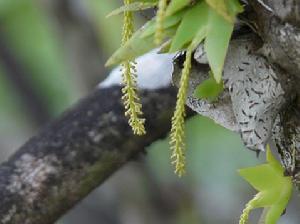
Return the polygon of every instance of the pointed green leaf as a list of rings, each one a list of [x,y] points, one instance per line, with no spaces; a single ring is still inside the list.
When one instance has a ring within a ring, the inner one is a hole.
[[[124,5],[114,10],[106,16],[107,18],[113,16],[120,14],[126,11],[138,11],[147,9],[155,7],[158,4],[155,2],[133,2],[133,3],[126,5]]]
[[[177,12],[185,7],[191,3],[191,0],[172,0],[168,6],[166,11],[166,15],[169,16]]]
[[[220,15],[226,20],[231,23],[234,23],[236,15],[241,12],[242,12],[243,9],[239,2],[236,0],[205,0],[210,7],[212,8]]]
[[[267,208],[264,223],[269,224],[275,224],[280,217],[282,213],[286,207],[291,195],[292,191],[292,182],[291,177],[284,176],[284,170],[280,164],[275,158],[272,154],[270,149],[268,145],[267,150],[267,163],[256,167],[252,167],[240,170],[239,171],[240,175],[250,183],[253,187],[260,192],[247,205],[249,209],[244,211],[243,218],[248,216],[244,214],[244,213],[248,213],[252,209],[256,208],[263,207]],[[242,219],[242,223],[246,223],[244,219]]]
[[[243,7],[240,3],[239,0],[229,0],[231,1],[226,1],[228,11],[231,16],[235,16],[239,13],[243,12]]]
[[[159,0],[133,0],[133,2],[146,2],[146,3],[150,2],[154,3],[158,3]]]
[[[146,27],[140,29],[136,32],[126,44],[122,46],[110,57],[106,63],[106,66],[110,66],[118,64],[126,60],[132,60],[139,56],[144,54],[153,49],[157,47],[154,43],[154,36],[153,34],[149,36],[145,37],[143,37],[144,32],[145,28],[147,28],[147,24]],[[177,27],[175,25],[164,30],[165,36],[168,37],[172,36],[175,32]]]
[[[254,167],[252,167],[239,170],[239,174],[257,190],[262,191],[273,186],[271,185],[276,186],[277,180],[278,182],[278,177],[274,170],[270,165],[271,164],[265,164]],[[261,175],[262,172],[265,175]]]
[[[229,43],[233,29],[233,25],[227,21],[213,10],[209,10],[209,18],[207,34],[205,42],[205,50],[207,54],[208,61],[214,75],[215,80],[220,83],[222,76],[222,72]]]
[[[199,85],[196,88],[194,92],[194,96],[201,99],[206,99],[210,101],[214,101],[219,95],[223,90],[223,83],[217,83],[212,76],[210,78],[204,81]]]
[[[169,40],[162,44],[162,45],[158,53],[159,54],[164,54],[169,52],[171,44],[171,39]]]
[[[164,30],[177,24],[181,21],[182,18],[186,11],[181,11],[171,16],[166,17],[163,22],[163,28]],[[142,38],[144,38],[154,34],[156,29],[156,20],[155,18],[145,24],[145,29],[142,35]]]
[[[205,37],[207,24],[208,20],[207,21],[208,15],[208,5],[204,2],[200,2],[187,11],[182,20],[172,41],[170,52],[174,52],[182,49],[183,46],[188,43],[191,42],[196,35],[202,33],[203,38]]]
[[[272,151],[268,149],[266,153],[266,159],[268,163],[272,166],[272,168],[276,169],[279,172],[277,173],[283,172],[283,170],[282,166],[273,155],[271,152]]]
[[[212,8],[220,15],[229,22],[232,23],[233,23],[234,19],[234,17],[231,17],[233,16],[229,14],[225,0],[206,0],[207,4]]]

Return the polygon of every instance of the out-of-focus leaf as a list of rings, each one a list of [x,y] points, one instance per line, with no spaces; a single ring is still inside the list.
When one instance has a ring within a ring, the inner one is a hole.
[[[105,1],[105,5],[103,0],[85,0],[87,1],[82,1],[86,6],[88,10],[88,14],[91,18],[92,23],[93,22],[95,30],[98,35],[99,44],[102,46],[101,49],[105,54],[109,55],[113,53],[115,49],[117,49],[121,42],[123,22],[123,18],[118,16],[114,17],[110,17],[109,19],[106,19],[106,15],[107,15],[112,11],[120,6],[120,1],[112,0]]]
[[[171,39],[169,40],[162,44],[162,45],[158,53],[159,54],[161,54],[168,53],[170,49],[171,43]]]
[[[6,77],[5,72],[2,68],[1,62],[0,64],[0,108],[1,106],[0,115],[0,131],[2,131],[6,130],[6,131],[11,128],[16,129],[19,127],[17,126],[23,126],[27,122],[23,118],[24,113],[22,109],[23,109],[21,105],[20,99],[13,88],[13,87]]]
[[[138,11],[147,9],[155,7],[158,4],[155,2],[135,2],[130,4],[121,6],[121,7],[114,10],[106,16],[109,17],[117,15],[126,11]]]
[[[1,26],[3,34],[8,42],[13,51],[31,76],[27,78],[32,82],[33,88],[36,88],[36,92],[42,95],[52,113],[56,114],[62,111],[66,106],[71,104],[75,99],[77,94],[71,74],[67,70],[64,61],[62,47],[55,34],[54,29],[52,31],[51,27],[55,24],[50,24],[50,22],[39,6],[36,6],[37,2],[32,0],[25,1],[20,1],[20,5],[11,9],[9,12],[1,15],[2,17]]]
[[[239,13],[243,12],[243,7],[240,3],[239,0],[229,0],[231,1],[226,1],[227,7],[228,10],[230,15],[232,16],[236,16]]]
[[[16,7],[18,7],[22,5],[24,1],[16,0],[0,0],[0,19],[3,14],[6,14],[10,12],[10,10],[12,10]]]
[[[166,15],[169,16],[179,11],[185,7],[189,4],[190,4],[191,0],[172,0],[168,6],[166,11]]]
[[[234,22],[236,15],[242,11],[242,7],[238,1],[236,0],[206,0],[207,4],[211,7],[220,15],[229,22],[232,23]]]
[[[153,3],[158,3],[159,0],[133,0],[133,2],[143,2],[150,3],[148,2]]]

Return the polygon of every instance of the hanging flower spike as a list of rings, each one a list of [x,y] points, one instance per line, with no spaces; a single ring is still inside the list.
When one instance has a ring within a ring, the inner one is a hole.
[[[172,120],[172,125],[170,137],[171,138],[170,142],[172,153],[171,157],[172,163],[175,167],[175,172],[180,178],[185,172],[185,157],[184,126],[185,108],[185,104],[187,93],[191,63],[192,50],[189,48],[186,53],[186,57],[182,71],[180,82],[180,86],[178,91],[175,111]]]
[[[254,198],[247,203],[244,210],[243,211],[240,217],[239,224],[246,224],[248,223],[250,211],[254,208],[253,204],[256,203],[257,200],[259,196],[258,193]]]
[[[166,10],[167,6],[167,0],[159,0],[158,6],[158,10],[156,16],[156,26],[155,39],[155,43],[156,45],[160,45],[162,41],[163,37],[163,24],[165,17]]]
[[[135,67],[136,63],[133,61],[126,61],[122,63],[123,81],[124,86],[122,89],[123,94],[122,99],[124,103],[125,109],[125,116],[129,116],[129,124],[132,128],[134,134],[141,135],[146,133],[144,126],[145,119],[139,117],[143,114],[141,109],[142,107],[140,100],[137,94],[136,72],[137,72]],[[124,21],[123,30],[122,45],[124,45],[131,37],[134,31],[133,18],[133,14],[129,11],[124,11]],[[126,5],[130,4],[133,0],[124,0],[124,4]]]

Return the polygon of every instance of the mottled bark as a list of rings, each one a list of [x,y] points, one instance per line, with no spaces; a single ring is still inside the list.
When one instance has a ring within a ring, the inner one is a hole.
[[[194,55],[189,94],[187,105],[197,112],[213,119],[217,123],[240,134],[245,146],[258,152],[263,151],[268,143],[273,139],[281,156],[282,163],[286,170],[286,175],[291,175],[297,188],[300,189],[300,102],[299,98],[300,92],[300,42],[299,11],[300,3],[296,0],[251,0],[246,12],[241,16],[255,30],[246,32],[243,25],[237,26],[229,47],[224,67],[223,76],[225,90],[214,103],[193,97],[193,90],[204,80],[208,78],[208,61],[202,45],[199,46]],[[178,58],[175,62],[174,78],[175,84],[179,77],[182,59]]]
[[[0,166],[0,223],[49,224],[53,222],[125,163],[138,154],[151,142],[166,135],[170,126],[170,119],[174,107],[175,93],[171,88],[142,92],[148,135],[140,137],[134,136],[128,126],[120,100],[120,87],[97,90],[28,142],[7,162]],[[239,132],[246,146],[254,150],[262,150],[271,137],[275,140],[288,176],[292,175],[296,185],[300,189],[300,96],[300,59],[299,4],[298,0],[250,0],[251,8],[246,13],[253,15],[245,18],[255,18],[247,22],[256,28],[256,32],[235,32],[234,39],[231,41],[224,69],[225,91],[216,102],[195,99],[192,95],[194,88],[206,78],[209,69],[205,55],[201,53],[194,57],[189,94],[187,104],[197,112],[211,118],[228,129]],[[175,82],[180,72],[182,60],[175,61]]]
[[[120,87],[111,87],[96,90],[65,113],[58,119],[44,129],[36,136],[31,139],[23,146],[6,162],[0,166],[0,224],[49,224],[54,222],[69,209],[116,171],[125,163],[144,151],[146,146],[158,139],[166,136],[170,128],[170,119],[173,111],[175,99],[175,89],[168,87],[152,91],[142,91],[142,102],[145,113],[147,133],[144,137],[134,136],[124,116],[124,110],[121,101]]]

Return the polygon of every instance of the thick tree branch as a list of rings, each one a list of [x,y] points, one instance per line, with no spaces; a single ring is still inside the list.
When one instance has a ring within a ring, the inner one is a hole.
[[[31,139],[23,146],[6,162],[0,166],[0,224],[17,224],[15,223],[32,224],[51,224],[117,170],[125,163],[145,150],[146,146],[158,139],[166,136],[170,128],[170,121],[175,101],[175,91],[171,86],[153,91],[142,91],[142,101],[146,120],[147,135],[140,137],[134,136],[124,116],[123,106],[120,101],[121,97],[120,87],[115,86],[96,90],[65,113],[57,120],[48,126],[39,134]]]
[[[133,136],[126,119],[123,115],[123,107],[120,101],[121,96],[119,87],[110,87],[106,89],[98,89],[55,122],[27,143],[0,168],[0,223],[6,223],[45,224],[52,223],[68,209],[102,182],[123,164],[144,150],[144,147],[159,138],[165,136],[169,129],[175,98],[174,89],[168,87],[153,91],[142,91],[143,102],[148,134],[141,137]],[[237,36],[231,43],[228,52],[224,69],[224,80],[225,90],[217,102],[212,103],[204,100],[192,98],[193,89],[200,83],[208,77],[208,67],[204,53],[195,58],[191,76],[190,95],[187,102],[189,106],[199,113],[209,117],[229,129],[239,132],[246,146],[254,150],[262,150],[271,138],[275,139],[284,164],[288,174],[293,176],[298,188],[300,188],[300,166],[299,77],[299,19],[297,11],[299,7],[297,1],[277,1],[284,7],[284,3],[288,2],[293,8],[280,11],[275,4],[275,0],[251,1],[258,18],[257,25],[260,39],[254,34]],[[179,76],[181,68],[179,63],[179,70],[175,65],[174,77]],[[161,81],[160,70],[156,80]]]

